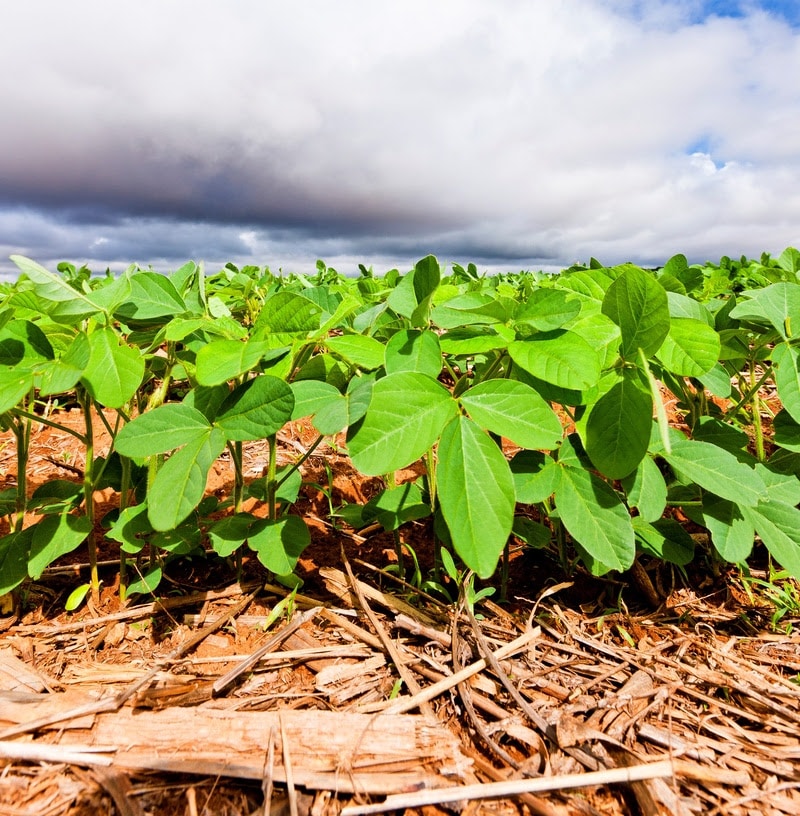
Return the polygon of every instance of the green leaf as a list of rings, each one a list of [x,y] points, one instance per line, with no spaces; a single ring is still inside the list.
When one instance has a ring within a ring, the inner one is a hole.
[[[622,480],[622,485],[626,492],[629,505],[637,509],[640,517],[649,522],[655,521],[663,515],[666,506],[667,496],[667,486],[664,478],[654,460],[645,456],[634,471]]]
[[[796,452],[800,452],[800,424],[794,419],[784,407],[775,417],[773,423],[773,429],[774,433],[773,440],[775,444],[785,449]]]
[[[561,520],[570,535],[596,560],[610,569],[624,571],[630,567],[635,557],[635,536],[629,513],[614,490],[605,481],[588,471],[578,467],[562,467],[555,494],[555,503]]]
[[[743,515],[743,511],[733,502],[708,494],[703,497],[702,521],[710,533],[712,542],[719,555],[729,563],[743,564],[750,555],[753,547],[755,532],[753,524]]]
[[[573,292],[567,290],[551,288],[538,288],[522,303],[514,317],[515,324],[527,324],[540,331],[549,331],[560,328],[579,315],[581,308],[580,302]]]
[[[417,372],[436,379],[440,374],[442,367],[442,354],[438,336],[434,331],[411,329],[401,330],[392,335],[385,348],[385,367],[387,374],[404,371]]]
[[[384,345],[373,337],[359,334],[346,334],[339,336],[327,338],[324,343],[329,350],[349,363],[365,370],[374,370],[383,365],[385,349]]]
[[[115,310],[115,317],[129,325],[143,326],[165,323],[187,311],[186,305],[170,279],[156,272],[143,271],[130,276],[130,297]]]
[[[123,509],[106,534],[108,538],[118,542],[122,545],[121,549],[128,554],[134,554],[139,553],[147,542],[147,536],[154,531],[147,515],[147,504],[140,504],[127,507]]]
[[[322,308],[310,300],[297,294],[286,291],[280,291],[268,298],[255,321],[254,329],[259,330],[259,337],[263,336],[271,349],[291,345],[296,340],[305,340],[321,326]]]
[[[192,440],[174,454],[161,466],[148,493],[148,517],[155,531],[165,531],[173,529],[189,515],[203,497],[209,469],[225,447],[225,435],[217,428],[212,428],[203,436]]]
[[[277,433],[291,417],[294,405],[294,396],[291,389],[287,383],[270,375],[262,375],[236,388],[223,403],[214,424],[223,430],[228,440],[243,441],[262,439]]]
[[[18,405],[27,394],[32,390],[34,383],[34,376],[31,370],[15,368],[0,368],[0,414],[10,410]]]
[[[208,530],[209,540],[214,551],[221,557],[227,557],[234,553],[248,538],[254,525],[262,521],[249,513],[237,513],[214,522]]]
[[[775,382],[780,400],[784,408],[796,422],[800,423],[800,354],[796,348],[785,344],[779,344],[773,350],[772,357],[775,364]]]
[[[10,592],[25,580],[28,575],[28,558],[35,527],[28,527],[21,531],[12,533],[0,538],[0,596]]]
[[[121,428],[115,437],[114,447],[121,455],[136,458],[141,458],[166,452],[206,436],[210,430],[210,423],[200,411],[186,404],[180,403],[167,403],[139,416]]]
[[[39,579],[46,568],[60,557],[73,551],[85,540],[91,531],[91,524],[86,516],[77,516],[67,513],[47,516],[33,527],[28,564],[28,574],[35,580]]]
[[[693,539],[680,523],[672,519],[660,519],[651,524],[640,518],[632,519],[638,547],[648,554],[667,562],[681,566],[685,566],[693,560],[695,545]]]
[[[640,347],[648,358],[658,350],[670,330],[670,316],[666,291],[655,277],[636,267],[627,266],[609,287],[603,300],[602,312],[612,319],[621,329],[622,337],[620,352],[625,359],[633,359]]]
[[[436,257],[432,255],[428,255],[415,264],[413,280],[414,290],[417,303],[421,304],[434,293],[440,282],[441,274],[439,263]]]
[[[446,354],[461,355],[473,355],[506,348],[508,344],[508,340],[491,327],[485,326],[473,326],[469,327],[454,328],[439,337],[441,352]]]
[[[76,290],[63,278],[50,272],[38,263],[20,255],[10,255],[11,259],[34,284],[36,295],[44,301],[42,310],[60,322],[74,323],[104,310],[85,294]]]
[[[785,340],[796,336],[800,330],[798,323],[800,312],[800,287],[797,283],[779,282],[759,289],[751,289],[741,293],[747,298],[742,300],[731,310],[730,315],[733,319],[763,321],[769,322]]]
[[[521,447],[536,449],[551,450],[556,447],[562,436],[562,426],[552,409],[534,389],[518,381],[502,379],[485,380],[461,395],[460,401],[473,420],[484,429],[510,440]]]
[[[37,382],[40,394],[44,396],[61,393],[71,390],[80,379],[90,359],[90,346],[88,337],[84,332],[80,332],[74,338],[66,351],[61,357],[38,366],[37,375]]]
[[[363,509],[362,518],[363,523],[368,523],[376,519],[385,530],[395,530],[406,522],[427,517],[431,514],[431,507],[423,501],[422,491],[416,483],[408,482],[402,485],[384,490],[376,496],[369,500]]]
[[[800,510],[795,507],[772,501],[761,502],[755,507],[742,507],[742,514],[754,528],[771,554],[792,577],[800,579]]]
[[[597,353],[585,339],[570,331],[557,330],[536,335],[531,339],[513,341],[507,349],[513,361],[523,369],[542,381],[567,389],[581,391],[594,385],[600,377],[600,363]]]
[[[712,370],[717,363],[720,351],[720,338],[716,331],[706,323],[692,318],[672,318],[669,333],[658,351],[658,357],[665,368],[670,372],[681,376],[700,377]]]
[[[609,478],[617,479],[629,475],[644,458],[650,440],[653,412],[653,402],[649,389],[643,388],[635,376],[622,376],[592,407],[588,416],[584,443],[587,453],[595,467]]]
[[[53,348],[46,336],[38,326],[30,321],[17,319],[10,322],[0,330],[0,366],[32,365],[49,361],[54,358]]]
[[[262,520],[254,526],[247,543],[257,554],[258,560],[271,572],[277,575],[289,575],[295,568],[299,557],[310,542],[310,532],[304,521],[297,516],[289,515],[274,521]]]
[[[141,575],[139,579],[129,584],[126,590],[126,596],[129,597],[135,595],[147,595],[155,593],[163,577],[163,572],[161,566],[153,566],[143,575]]]
[[[442,435],[438,450],[439,463],[437,471],[438,492],[441,509],[452,539],[453,545],[465,564],[483,578],[488,578],[493,574],[512,529],[515,502],[514,483],[508,463],[500,449],[487,434],[468,418],[459,416],[447,425]]]
[[[671,453],[664,452],[661,454],[675,471],[681,476],[695,483],[705,490],[743,506],[755,506],[766,494],[766,487],[763,481],[751,467],[738,461],[734,455],[712,444],[699,441],[685,439],[673,441]]]
[[[213,386],[235,379],[254,368],[269,350],[267,342],[256,340],[241,342],[237,340],[219,339],[210,342],[202,347],[196,356],[196,372],[197,380],[201,385]]]
[[[560,474],[560,468],[552,458],[538,451],[530,450],[523,450],[514,455],[510,463],[510,467],[515,487],[516,500],[521,504],[536,504],[545,501],[551,497],[555,491]]]
[[[450,395],[439,383],[424,375],[413,372],[397,372],[378,380],[372,390],[372,398],[363,420],[356,426],[351,426],[348,436],[348,447],[353,465],[365,475],[386,474],[407,466],[422,456],[436,441],[446,424],[457,412],[457,405]]]
[[[145,361],[138,350],[122,343],[113,329],[107,327],[94,330],[89,336],[90,354],[88,364],[84,370],[82,380],[93,399],[105,407],[120,408],[134,396],[142,381],[145,369]]]

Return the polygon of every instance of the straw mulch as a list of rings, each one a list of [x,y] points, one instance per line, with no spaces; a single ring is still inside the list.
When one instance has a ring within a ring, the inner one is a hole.
[[[362,814],[378,812],[441,814],[528,813],[554,816],[631,813],[727,816],[800,814],[800,636],[741,629],[735,612],[707,605],[686,589],[651,618],[618,614],[593,618],[560,602],[561,585],[509,612],[491,603],[457,611],[417,597],[413,606],[354,574],[346,561],[346,571],[323,567],[327,599],[298,596],[265,630],[269,612],[286,594],[278,587],[260,584],[165,598],[108,614],[91,607],[73,618],[47,619],[44,611],[6,620],[0,644],[0,815],[101,814]]]

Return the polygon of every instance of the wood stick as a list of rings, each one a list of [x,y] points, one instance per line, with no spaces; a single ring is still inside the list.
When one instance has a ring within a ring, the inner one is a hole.
[[[364,816],[394,810],[463,801],[517,796],[524,793],[532,793],[608,784],[627,783],[640,780],[673,777],[672,763],[667,759],[658,762],[629,767],[551,777],[540,777],[435,789],[388,796],[383,803],[361,806],[342,807],[341,816]]]

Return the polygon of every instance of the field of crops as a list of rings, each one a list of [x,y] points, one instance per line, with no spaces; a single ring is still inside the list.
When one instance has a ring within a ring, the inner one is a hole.
[[[631,265],[571,267],[558,274],[479,275],[473,265],[443,270],[434,256],[423,257],[410,272],[347,278],[319,263],[316,276],[274,275],[266,269],[228,266],[209,276],[194,262],[166,275],[133,267],[120,276],[97,276],[63,263],[54,274],[27,258],[15,257],[21,275],[0,294],[0,422],[16,443],[18,482],[0,493],[4,529],[0,544],[0,594],[9,592],[85,542],[93,559],[99,534],[121,543],[122,561],[137,559],[139,576],[128,592],[155,590],[169,560],[208,551],[241,563],[242,552],[254,552],[267,571],[291,585],[295,563],[311,539],[305,521],[292,510],[302,485],[304,457],[278,468],[276,437],[287,424],[308,416],[319,438],[337,438],[360,474],[383,477],[384,489],[365,503],[330,508],[332,521],[396,531],[409,522],[430,518],[437,543],[436,569],[422,578],[430,590],[468,571],[486,580],[494,575],[512,546],[555,550],[567,570],[579,560],[594,575],[629,570],[643,554],[683,568],[696,558],[744,565],[757,541],[767,548],[777,570],[800,577],[800,251],[789,248],[778,256],[691,266],[680,254],[654,272]],[[31,424],[59,425],[58,405],[80,405],[86,426],[69,432],[83,445],[82,482],[54,480],[29,495],[25,475]],[[230,496],[206,496],[207,472],[225,451],[236,474]],[[259,479],[246,479],[241,465],[247,445],[267,441],[268,463]],[[95,519],[95,493],[110,486],[119,495],[117,512]],[[100,419],[113,443],[101,456],[94,450],[92,417]],[[397,483],[394,473],[419,461],[424,464],[415,480]],[[684,522],[709,533],[701,551]],[[664,404],[676,404],[680,423],[668,422]],[[258,499],[258,512],[241,509],[248,498]]]

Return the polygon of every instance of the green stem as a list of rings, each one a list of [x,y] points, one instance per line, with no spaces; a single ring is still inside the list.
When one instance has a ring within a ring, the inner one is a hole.
[[[130,495],[129,497],[131,476],[131,461],[128,457],[120,456],[121,476],[119,507],[120,513],[126,509],[129,505]],[[124,603],[126,594],[127,576],[127,556],[121,547],[119,561],[119,573],[120,577],[119,592],[120,602]]]
[[[85,436],[78,431],[50,420],[46,418],[16,407],[12,412],[15,416],[25,418],[34,422],[40,423],[71,435],[78,439],[84,445],[86,441]]]
[[[31,422],[18,419],[13,424],[12,429],[16,440],[17,468],[17,484],[15,506],[14,532],[18,532],[23,529],[25,513],[27,509],[27,466],[30,438]]]
[[[761,420],[761,401],[756,381],[754,361],[750,360],[750,380],[752,396],[751,399],[751,410],[756,449],[756,454],[759,461],[762,462],[766,459],[763,431]]]
[[[94,528],[95,517],[93,464],[94,458],[94,440],[92,418],[92,401],[85,389],[79,386],[76,390],[78,401],[84,414],[85,432],[85,459],[83,487],[85,510],[90,529],[87,541],[90,570],[90,585],[93,599],[95,603],[99,603],[99,574],[98,570],[96,540]]]
[[[277,452],[276,435],[268,436],[269,454],[269,458],[267,484],[268,517],[271,521],[275,521],[277,517],[277,505],[276,500],[277,486],[276,482],[277,460]]]

